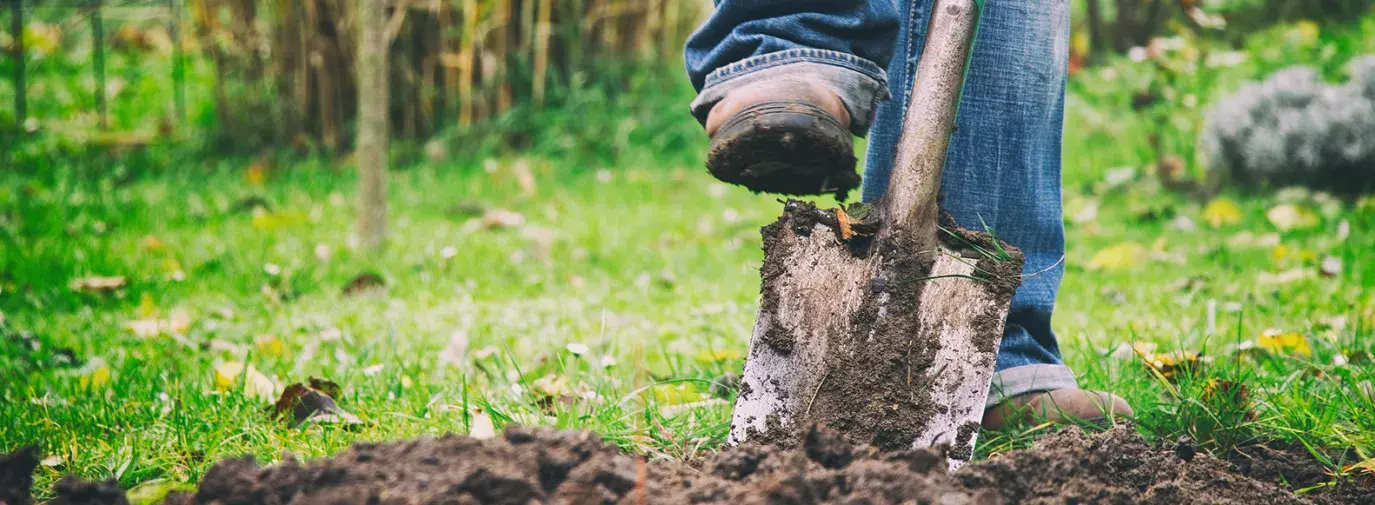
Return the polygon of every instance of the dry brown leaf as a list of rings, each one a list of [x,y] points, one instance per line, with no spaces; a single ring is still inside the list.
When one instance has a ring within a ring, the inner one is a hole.
[[[386,289],[386,282],[380,275],[372,272],[365,272],[356,276],[347,283],[343,289],[344,296],[355,296]]]
[[[1323,277],[1335,277],[1341,274],[1343,267],[1342,259],[1334,256],[1326,256],[1321,260],[1319,272]]]
[[[1133,350],[1147,367],[1154,370],[1167,379],[1172,379],[1182,374],[1186,373],[1191,376],[1197,375],[1202,369],[1204,365],[1212,360],[1195,351],[1182,350],[1166,353],[1158,353],[1152,352],[1154,346],[1139,344],[1133,344]]]
[[[69,286],[71,290],[81,292],[96,294],[107,294],[112,293],[127,286],[127,278],[123,276],[93,276],[77,279],[72,281]]]
[[[842,240],[848,241],[853,234],[851,226],[851,218],[846,214],[844,210],[840,208],[836,208],[835,211],[836,217],[838,222]]]
[[[306,422],[321,424],[341,424],[347,426],[363,424],[361,420],[354,415],[340,408],[335,400],[341,393],[341,387],[332,381],[311,377],[308,386],[297,382],[287,386],[272,408],[272,416],[282,417],[289,412],[291,415],[290,426],[295,427]]]

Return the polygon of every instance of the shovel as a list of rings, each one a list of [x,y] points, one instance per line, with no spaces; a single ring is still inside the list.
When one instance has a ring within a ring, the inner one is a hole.
[[[788,201],[779,220],[765,228],[760,311],[752,336],[731,424],[730,443],[750,441],[801,445],[814,425],[826,427],[850,440],[889,450],[943,446],[952,469],[970,459],[989,389],[1005,319],[1013,293],[1019,285],[1023,256],[987,231],[960,230],[937,205],[942,172],[983,0],[935,0],[887,192],[870,208],[822,210],[807,202]]]

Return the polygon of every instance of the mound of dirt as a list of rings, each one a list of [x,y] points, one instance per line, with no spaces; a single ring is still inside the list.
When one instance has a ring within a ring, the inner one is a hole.
[[[1273,483],[1247,476],[1241,467],[1195,451],[1186,445],[1150,445],[1131,429],[1121,427],[1093,436],[1072,428],[1039,441],[1034,447],[966,465],[954,474],[944,472],[946,457],[932,450],[884,452],[868,447],[850,445],[834,434],[812,430],[799,450],[752,445],[728,449],[695,466],[673,461],[648,463],[586,433],[512,428],[501,438],[483,441],[457,435],[381,444],[358,444],[333,458],[302,464],[290,458],[273,467],[261,467],[250,458],[224,460],[211,468],[195,493],[171,495],[166,505],[239,505],[262,504],[332,505],[400,503],[469,505],[592,504],[943,504],[1176,504],[1181,503],[1330,505],[1375,502],[1375,491],[1346,484],[1329,488],[1321,494],[1297,495]],[[67,477],[55,487],[57,504],[126,504],[124,493],[107,483],[88,483]],[[27,476],[13,473],[30,467],[31,453],[18,466],[0,468],[2,486],[27,485]],[[29,503],[27,489],[0,489],[0,498],[12,505]]]

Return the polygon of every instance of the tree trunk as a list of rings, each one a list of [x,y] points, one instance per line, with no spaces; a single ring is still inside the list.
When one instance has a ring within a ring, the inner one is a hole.
[[[14,99],[15,119],[19,125],[23,125],[27,117],[26,90],[26,55],[23,37],[23,11],[22,0],[12,0],[11,7],[11,30],[14,41],[14,51],[15,63],[13,79],[14,81],[15,95]]]
[[[362,246],[366,249],[375,251],[381,249],[385,243],[387,232],[386,171],[389,134],[388,117],[388,102],[387,31],[386,0],[359,0],[359,22],[361,33],[358,51],[358,93],[359,109],[357,149],[356,156],[360,171],[358,237]]]
[[[1105,49],[1103,18],[1101,10],[1100,0],[1087,0],[1087,19],[1090,44],[1090,49],[1088,55],[1091,61],[1102,54]]]

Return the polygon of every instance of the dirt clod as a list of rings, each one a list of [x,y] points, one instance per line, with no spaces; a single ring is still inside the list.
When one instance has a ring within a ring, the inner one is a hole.
[[[1341,484],[1299,496],[1262,476],[1249,477],[1244,468],[1200,451],[1188,462],[1175,455],[1176,441],[1150,445],[1128,426],[1098,434],[1087,434],[1073,427],[1040,440],[1032,449],[1005,453],[946,474],[945,457],[933,450],[883,452],[871,447],[850,445],[835,433],[811,429],[801,450],[751,444],[727,449],[697,465],[668,461],[646,462],[586,433],[517,428],[506,431],[506,436],[482,441],[460,435],[381,444],[359,444],[335,456],[303,465],[290,458],[273,467],[261,467],[249,458],[223,460],[209,471],[194,494],[172,494],[166,505],[233,505],[261,503],[304,505],[396,503],[425,504],[733,504],[1038,504],[1174,504],[1178,503],[1331,505],[1370,502],[1375,492]],[[68,477],[55,486],[55,504],[127,505],[124,493],[111,483],[87,482]],[[1301,464],[1297,452],[1260,450],[1250,456],[1254,470],[1271,455],[1293,476],[1322,469],[1314,459]],[[32,467],[29,463],[16,467],[0,467],[0,500],[10,505],[28,505],[27,481],[18,484],[12,471]],[[20,451],[0,463],[33,459]]]
[[[13,505],[32,505],[31,493],[33,471],[38,467],[40,460],[37,456],[38,450],[37,446],[28,446],[6,455],[0,455],[0,504]]]

